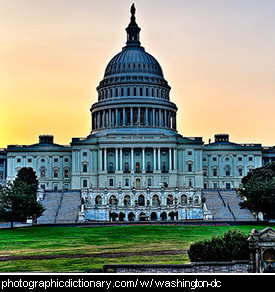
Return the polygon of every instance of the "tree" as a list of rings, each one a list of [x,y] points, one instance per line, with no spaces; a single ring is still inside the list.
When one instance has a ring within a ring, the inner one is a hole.
[[[27,203],[28,193],[30,192],[30,188],[27,184],[22,182],[15,184],[8,182],[6,186],[0,186],[0,213],[1,219],[11,222],[11,228],[13,228],[13,223],[17,221],[21,222],[25,220],[27,216],[25,214],[27,208],[28,210]]]
[[[39,183],[34,170],[30,167],[24,167],[20,169],[15,180],[15,184],[19,182],[24,182],[28,185],[30,186],[30,191],[29,193],[34,196],[36,196],[38,188]]]
[[[240,196],[244,201],[240,203],[241,208],[248,209],[253,212],[257,213],[262,212],[265,219],[274,218],[275,214],[275,163],[271,163],[259,168],[257,168],[248,173],[242,180],[242,185],[238,192]]]
[[[22,168],[18,173],[14,183],[8,182],[6,186],[0,186],[0,218],[11,222],[11,228],[13,228],[13,223],[16,221],[22,222],[29,218],[35,220],[42,215],[45,210],[41,203],[37,202],[36,195],[38,188],[38,181],[36,177],[35,173],[32,168]]]

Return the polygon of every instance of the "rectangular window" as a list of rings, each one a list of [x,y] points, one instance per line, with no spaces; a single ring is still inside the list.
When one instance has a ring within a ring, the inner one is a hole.
[[[125,182],[124,180],[125,184],[125,187],[128,187],[129,185],[129,178],[125,178]]]
[[[192,163],[188,163],[188,171],[191,172],[192,170]]]
[[[17,160],[17,163],[21,163],[21,159],[19,157]]]
[[[110,178],[109,181],[109,186],[112,187],[114,186],[114,183],[113,178]]]
[[[213,169],[213,176],[217,176],[217,169]]]
[[[87,180],[83,180],[83,187],[86,188],[87,186]]]
[[[83,167],[83,172],[87,172],[87,164],[84,164]]]
[[[64,171],[64,177],[67,177],[65,178],[69,177],[69,172],[66,168]]]
[[[43,167],[40,171],[40,174],[41,178],[45,178],[45,170]]]
[[[58,170],[54,170],[54,177],[58,177]]]
[[[28,163],[31,163],[32,161],[32,159],[28,159]]]

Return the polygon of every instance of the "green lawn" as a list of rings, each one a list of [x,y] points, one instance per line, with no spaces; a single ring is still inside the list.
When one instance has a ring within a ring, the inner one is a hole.
[[[261,230],[268,226],[194,226],[190,225],[182,226],[171,225],[163,226],[138,226],[134,225],[132,226],[100,227],[41,227],[19,228],[12,230],[0,230],[0,258],[4,256],[42,255],[73,254],[82,254],[110,252],[114,253],[119,252],[133,252],[167,250],[187,250],[189,246],[192,242],[223,233],[231,228],[237,228],[243,231],[247,234],[254,228]],[[180,264],[189,262],[188,256],[184,254],[179,255],[160,255],[154,256],[142,255],[126,256],[114,258],[110,257],[98,258],[82,257],[76,258],[38,259],[0,261],[0,272],[65,272],[74,271],[83,272],[88,269],[95,268],[101,268],[104,264]]]

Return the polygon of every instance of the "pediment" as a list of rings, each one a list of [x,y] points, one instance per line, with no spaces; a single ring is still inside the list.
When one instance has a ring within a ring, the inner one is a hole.
[[[265,229],[260,232],[260,240],[267,241],[275,241],[275,230],[270,227],[269,227]]]

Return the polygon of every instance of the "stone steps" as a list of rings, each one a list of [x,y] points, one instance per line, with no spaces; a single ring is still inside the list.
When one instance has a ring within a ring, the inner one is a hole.
[[[56,192],[45,192],[44,198],[41,202],[46,209],[41,217],[38,218],[37,223],[40,224],[53,224],[58,223],[56,224],[69,223],[74,223],[78,222],[78,214],[80,210],[81,204],[80,192],[75,192],[69,191],[63,192]]]
[[[248,210],[240,208],[239,204],[241,200],[235,191],[232,190],[228,191],[223,191],[211,190],[207,191],[203,190],[203,195],[206,200],[206,205],[208,209],[213,215],[213,220],[220,221],[257,221],[254,215]]]

